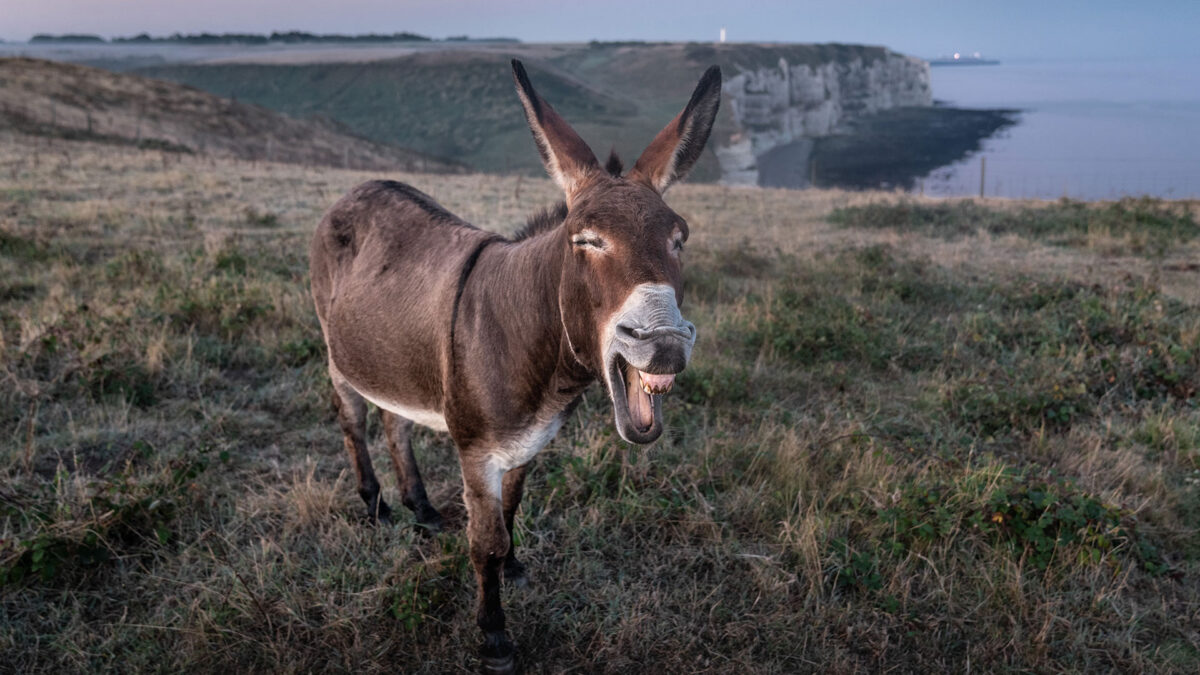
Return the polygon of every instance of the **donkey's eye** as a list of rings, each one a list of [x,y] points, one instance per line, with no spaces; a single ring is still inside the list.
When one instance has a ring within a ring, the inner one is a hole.
[[[571,239],[571,243],[576,246],[585,247],[590,247],[600,249],[604,249],[604,241],[596,235],[588,233],[584,233],[575,236]]]

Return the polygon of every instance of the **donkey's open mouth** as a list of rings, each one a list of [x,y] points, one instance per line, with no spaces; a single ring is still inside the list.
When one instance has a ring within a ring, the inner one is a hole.
[[[651,374],[636,368],[619,355],[614,355],[609,365],[610,393],[613,403],[618,430],[627,441],[635,443],[650,443],[657,439],[663,431],[662,406],[663,394],[669,392],[675,379],[675,374]]]
[[[676,375],[686,367],[696,338],[695,326],[681,317],[674,287],[664,284],[642,284],[635,288],[612,320],[604,341],[605,377],[614,408],[615,421],[619,433],[626,441],[642,444],[653,442],[663,433],[662,398],[672,387]]]

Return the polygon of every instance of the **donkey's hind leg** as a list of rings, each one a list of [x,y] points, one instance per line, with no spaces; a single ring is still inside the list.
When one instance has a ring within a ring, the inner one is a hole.
[[[344,435],[344,445],[358,480],[358,493],[367,505],[368,517],[372,523],[380,521],[391,524],[391,510],[380,495],[380,487],[374,471],[366,443],[366,430],[367,408],[365,399],[356,391],[350,385],[330,363],[330,374],[334,391],[333,402],[337,412],[338,420]]]
[[[515,554],[514,525],[516,512],[523,495],[523,489],[526,475],[529,464],[511,469],[505,473],[502,482],[502,502],[504,522],[509,535],[510,546],[504,561],[503,570],[505,582],[517,587],[524,587],[529,583],[525,565],[516,558]]]
[[[428,535],[442,530],[443,520],[441,515],[430,503],[412,450],[411,437],[413,422],[396,414],[386,411],[381,411],[385,433],[403,504],[414,512],[419,530]]]

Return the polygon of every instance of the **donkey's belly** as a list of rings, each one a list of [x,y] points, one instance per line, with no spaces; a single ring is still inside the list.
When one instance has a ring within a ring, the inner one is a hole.
[[[440,324],[449,323],[420,302],[416,291],[393,284],[381,284],[371,294],[358,288],[349,288],[332,303],[326,334],[332,363],[356,391],[380,408],[436,430],[446,430],[447,426],[442,410],[442,389],[441,374],[443,363],[438,337]],[[381,308],[379,298],[385,298],[390,301]],[[432,304],[441,304],[435,297]]]
[[[385,397],[374,395],[360,390],[359,392],[366,399],[380,408],[388,411],[419,424],[438,431],[449,431],[444,415],[438,411],[426,410],[386,399]]]

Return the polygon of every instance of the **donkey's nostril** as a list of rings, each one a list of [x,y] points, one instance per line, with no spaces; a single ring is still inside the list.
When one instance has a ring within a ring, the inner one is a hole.
[[[626,324],[617,324],[616,331],[622,338],[640,341],[653,340],[663,338],[690,341],[694,341],[695,335],[695,326],[687,322],[680,326],[660,326],[653,328],[647,328]]]
[[[638,340],[648,340],[660,337],[666,334],[666,329],[662,328],[653,328],[649,329],[640,327],[628,326],[626,329],[625,335],[629,336]]]

